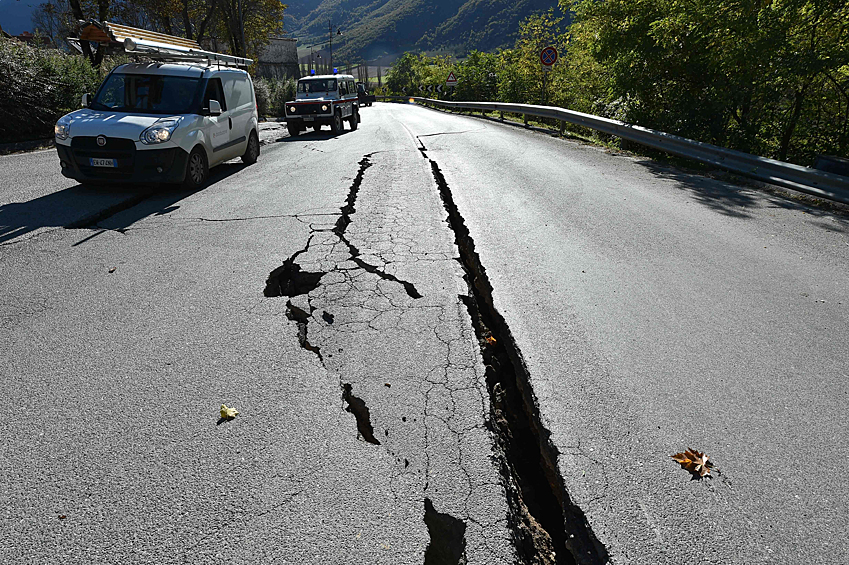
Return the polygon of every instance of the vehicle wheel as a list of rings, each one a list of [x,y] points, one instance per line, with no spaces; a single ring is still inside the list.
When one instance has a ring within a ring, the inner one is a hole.
[[[241,160],[248,165],[255,164],[260,153],[260,146],[257,134],[254,129],[250,134],[245,153],[241,156]]]
[[[195,189],[202,187],[208,179],[209,173],[208,163],[206,153],[202,146],[196,146],[190,154],[187,163],[187,168],[184,183],[185,188]]]
[[[334,134],[340,134],[343,130],[343,123],[340,111],[334,114],[333,120],[331,124],[331,129]]]
[[[298,136],[300,132],[300,128],[299,126],[292,123],[287,123],[287,129],[289,133],[290,136]]]
[[[312,126],[313,131],[317,132],[320,131],[321,127],[320,123]]]
[[[358,108],[354,108],[351,116],[349,119],[350,131],[354,131],[357,129],[359,121],[360,121],[359,116]]]

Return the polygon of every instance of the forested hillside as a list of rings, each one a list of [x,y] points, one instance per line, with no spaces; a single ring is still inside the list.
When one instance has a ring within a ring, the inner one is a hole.
[[[488,50],[511,45],[516,39],[520,21],[529,15],[550,9],[557,5],[557,0],[303,0],[290,2],[287,14],[292,16],[292,22],[287,21],[287,30],[304,45],[326,42],[329,34],[328,24],[332,22],[334,31],[334,50],[342,60],[371,59],[412,49],[449,51],[459,55],[474,49]],[[336,28],[341,28],[343,35],[335,35]]]

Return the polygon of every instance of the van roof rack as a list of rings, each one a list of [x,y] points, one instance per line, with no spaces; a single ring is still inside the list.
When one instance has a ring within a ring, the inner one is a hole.
[[[168,62],[205,62],[242,68],[246,68],[253,63],[251,59],[207,51],[202,48],[196,41],[174,36],[131,27],[105,21],[99,23],[92,20],[86,30],[88,34],[80,33],[80,39],[87,39],[104,43],[116,43],[123,44],[125,52],[132,54],[143,54],[157,61]]]

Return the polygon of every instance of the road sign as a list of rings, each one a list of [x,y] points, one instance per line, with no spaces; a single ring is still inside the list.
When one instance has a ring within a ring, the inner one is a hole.
[[[442,86],[441,84],[436,86],[436,90],[438,93],[442,93],[443,91],[443,84]]]
[[[452,72],[450,72],[446,80],[446,86],[456,86],[456,85],[458,81],[452,70]]]
[[[426,88],[425,85],[419,85],[419,90],[423,92],[427,89]]]
[[[433,92],[434,88],[433,85],[428,85],[427,87],[427,91],[429,92]]]
[[[556,48],[552,46],[549,46],[542,50],[540,54],[541,63],[546,67],[550,67],[556,63],[558,56]]]
[[[408,89],[406,88],[408,87],[402,87],[402,89],[401,89],[403,94],[406,94]]]

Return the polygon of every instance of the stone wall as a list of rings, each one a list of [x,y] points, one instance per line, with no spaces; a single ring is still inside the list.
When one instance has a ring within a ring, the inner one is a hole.
[[[300,78],[296,44],[298,40],[291,38],[273,37],[258,57],[256,76],[282,80],[289,78]]]

